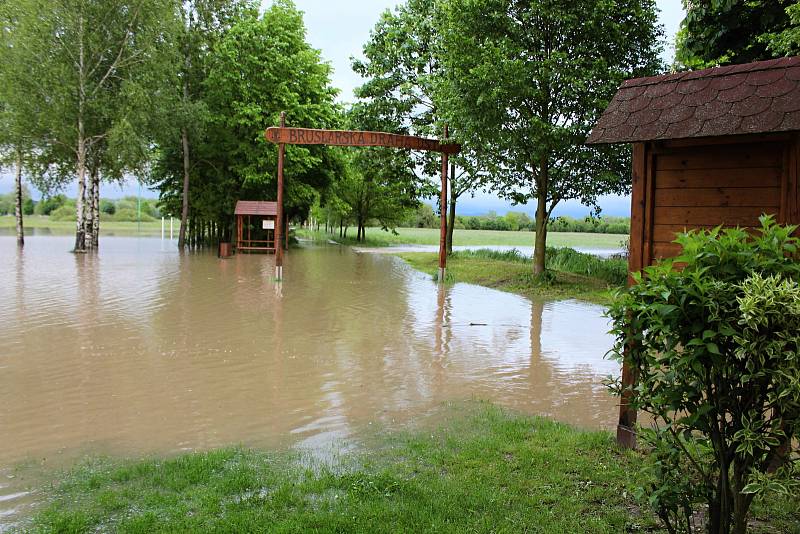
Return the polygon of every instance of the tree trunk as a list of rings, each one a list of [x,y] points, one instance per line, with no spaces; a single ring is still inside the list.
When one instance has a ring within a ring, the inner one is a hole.
[[[545,272],[546,241],[547,233],[547,194],[549,185],[548,166],[546,155],[540,159],[539,174],[536,180],[536,191],[537,205],[535,217],[535,242],[533,262],[533,271],[534,275],[539,275]]]
[[[100,173],[99,168],[94,168],[92,174],[92,198],[91,207],[92,217],[91,240],[92,248],[97,250],[99,245],[100,217],[100,211],[99,207],[100,197]]]
[[[454,226],[456,214],[456,207],[458,196],[453,179],[455,176],[455,164],[451,164],[450,173],[451,178],[450,199],[448,210],[448,217],[446,233],[446,251],[448,255],[451,255],[453,251],[453,240]]]
[[[185,127],[181,129],[181,135],[183,158],[183,189],[182,200],[181,223],[179,233],[178,247],[183,248],[185,244],[186,232],[188,220],[189,204],[189,176],[190,164],[189,147],[188,132]],[[184,94],[189,90],[184,84]]]
[[[86,180],[86,151],[85,140],[82,135],[83,129],[83,120],[79,117],[79,133],[77,153],[77,161],[78,191],[76,205],[76,234],[74,252],[86,252],[85,228]]]
[[[19,247],[24,247],[23,209],[22,186],[22,157],[20,149],[16,150],[16,163],[15,186],[15,207],[16,229],[17,243]]]
[[[79,19],[79,37],[80,41],[79,52],[79,88],[78,117],[77,162],[76,170],[78,181],[78,192],[76,206],[76,234],[74,252],[82,252],[86,251],[85,226],[86,171],[86,155],[87,149],[86,145],[84,117],[86,93],[85,88],[85,70],[83,36],[84,25],[82,15]]]

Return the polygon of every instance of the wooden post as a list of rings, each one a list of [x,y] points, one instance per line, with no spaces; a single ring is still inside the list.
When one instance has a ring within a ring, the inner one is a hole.
[[[448,167],[448,153],[442,152],[442,171],[440,201],[440,232],[439,255],[439,263],[438,280],[440,284],[445,282],[447,250],[446,248],[447,232],[447,193],[448,183],[447,179]],[[447,140],[449,135],[448,126],[444,125],[444,139]]]
[[[278,165],[277,188],[277,209],[275,227],[275,251],[276,257],[275,261],[276,269],[275,280],[282,280],[283,254],[283,248],[281,244],[283,217],[284,158],[285,144],[281,142],[278,146]],[[281,129],[285,127],[285,121],[286,113],[281,111],[280,122]]]
[[[648,189],[647,184],[648,179],[646,165],[647,159],[645,143],[637,143],[633,145],[632,176],[631,225],[629,244],[629,273],[639,272],[645,266],[645,242],[648,199],[646,198]],[[617,443],[621,446],[627,448],[636,448],[636,438],[635,427],[638,413],[629,406],[633,392],[629,390],[624,392],[620,400],[620,407],[617,431]],[[637,380],[635,371],[625,362],[622,369],[622,385],[626,388],[632,388]],[[633,279],[629,274],[628,284],[633,284]]]

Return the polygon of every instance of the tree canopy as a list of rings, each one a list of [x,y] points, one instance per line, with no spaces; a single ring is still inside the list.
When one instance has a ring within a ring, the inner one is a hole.
[[[728,64],[744,63],[800,53],[800,3],[795,0],[713,0],[705,2],[683,1],[687,13],[676,38],[676,62],[679,67],[696,69]]]
[[[501,196],[517,204],[537,202],[534,272],[543,273],[547,222],[557,203],[570,198],[595,206],[599,195],[627,192],[629,167],[625,150],[613,148],[596,149],[583,146],[586,136],[622,81],[626,78],[654,74],[660,69],[659,54],[662,31],[658,25],[655,3],[651,0],[628,0],[620,2],[574,2],[563,0],[522,1],[518,0],[446,0],[438,24],[447,53],[443,56],[445,75],[443,91],[448,117],[460,121],[457,139],[480,145],[481,165],[488,170],[491,187]]]

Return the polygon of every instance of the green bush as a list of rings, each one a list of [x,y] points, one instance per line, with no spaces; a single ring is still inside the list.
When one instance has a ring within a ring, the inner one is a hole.
[[[795,228],[777,226],[770,217],[763,217],[760,232],[753,236],[740,229],[701,231],[681,235],[676,241],[683,246],[682,256],[646,269],[636,285],[621,294],[609,310],[616,342],[610,354],[630,366],[639,380],[631,392],[632,407],[653,415],[653,429],[640,434],[654,448],[648,468],[653,485],[646,489],[653,507],[671,531],[690,528],[693,513],[704,504],[708,506],[708,532],[745,532],[749,508],[756,495],[777,491],[796,495],[800,482],[788,452],[800,433],[800,269],[797,238],[790,237]],[[627,389],[617,380],[610,385],[615,393],[621,396]]]
[[[47,198],[43,198],[40,202],[36,204],[36,214],[43,215],[50,215],[54,211],[67,203],[66,195],[60,194]]]
[[[54,221],[76,221],[76,209],[74,205],[66,204],[50,212],[50,219]]]
[[[114,215],[116,211],[116,207],[113,201],[108,199],[101,199],[99,206],[100,212],[110,215]]]
[[[23,205],[22,209],[23,211],[23,215],[32,215],[35,210],[35,202],[30,198],[25,198],[23,201]]]
[[[8,215],[14,213],[14,204],[13,200],[10,195],[0,195],[0,215]]]
[[[155,220],[155,218],[142,211],[140,218],[136,209],[127,208],[117,209],[117,210],[113,218],[114,221],[123,222],[135,222],[139,221],[144,222],[150,222]]]

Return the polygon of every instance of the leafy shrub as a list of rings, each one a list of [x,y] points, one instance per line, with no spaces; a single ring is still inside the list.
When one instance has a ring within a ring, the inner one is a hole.
[[[75,221],[77,216],[76,215],[76,209],[74,205],[66,204],[50,212],[50,219],[56,221]]]
[[[762,217],[760,232],[753,236],[740,229],[701,231],[682,235],[675,241],[683,246],[682,256],[649,268],[635,278],[638,283],[621,294],[609,310],[616,341],[610,355],[629,364],[637,377],[630,406],[652,414],[655,428],[640,435],[653,447],[649,469],[654,484],[648,490],[652,505],[670,530],[691,528],[693,514],[703,502],[708,506],[708,532],[745,532],[748,512],[755,495],[772,491],[796,491],[797,480],[788,451],[800,432],[800,271],[797,239],[790,236],[796,227],[780,227],[769,217]],[[619,396],[626,390],[618,380],[610,385]]]
[[[113,201],[106,199],[101,199],[99,206],[100,212],[110,215],[114,215],[116,211],[116,207]]]
[[[65,195],[59,194],[47,198],[43,198],[36,206],[36,213],[40,215],[50,215],[54,211],[63,206],[67,203],[67,199]]]
[[[23,215],[32,215],[35,210],[35,202],[30,198],[25,198],[23,201],[22,212],[23,210]]]
[[[144,222],[150,222],[156,219],[143,211],[139,217],[136,209],[128,208],[123,208],[117,210],[113,218],[114,221],[123,222],[135,222],[139,221]]]

